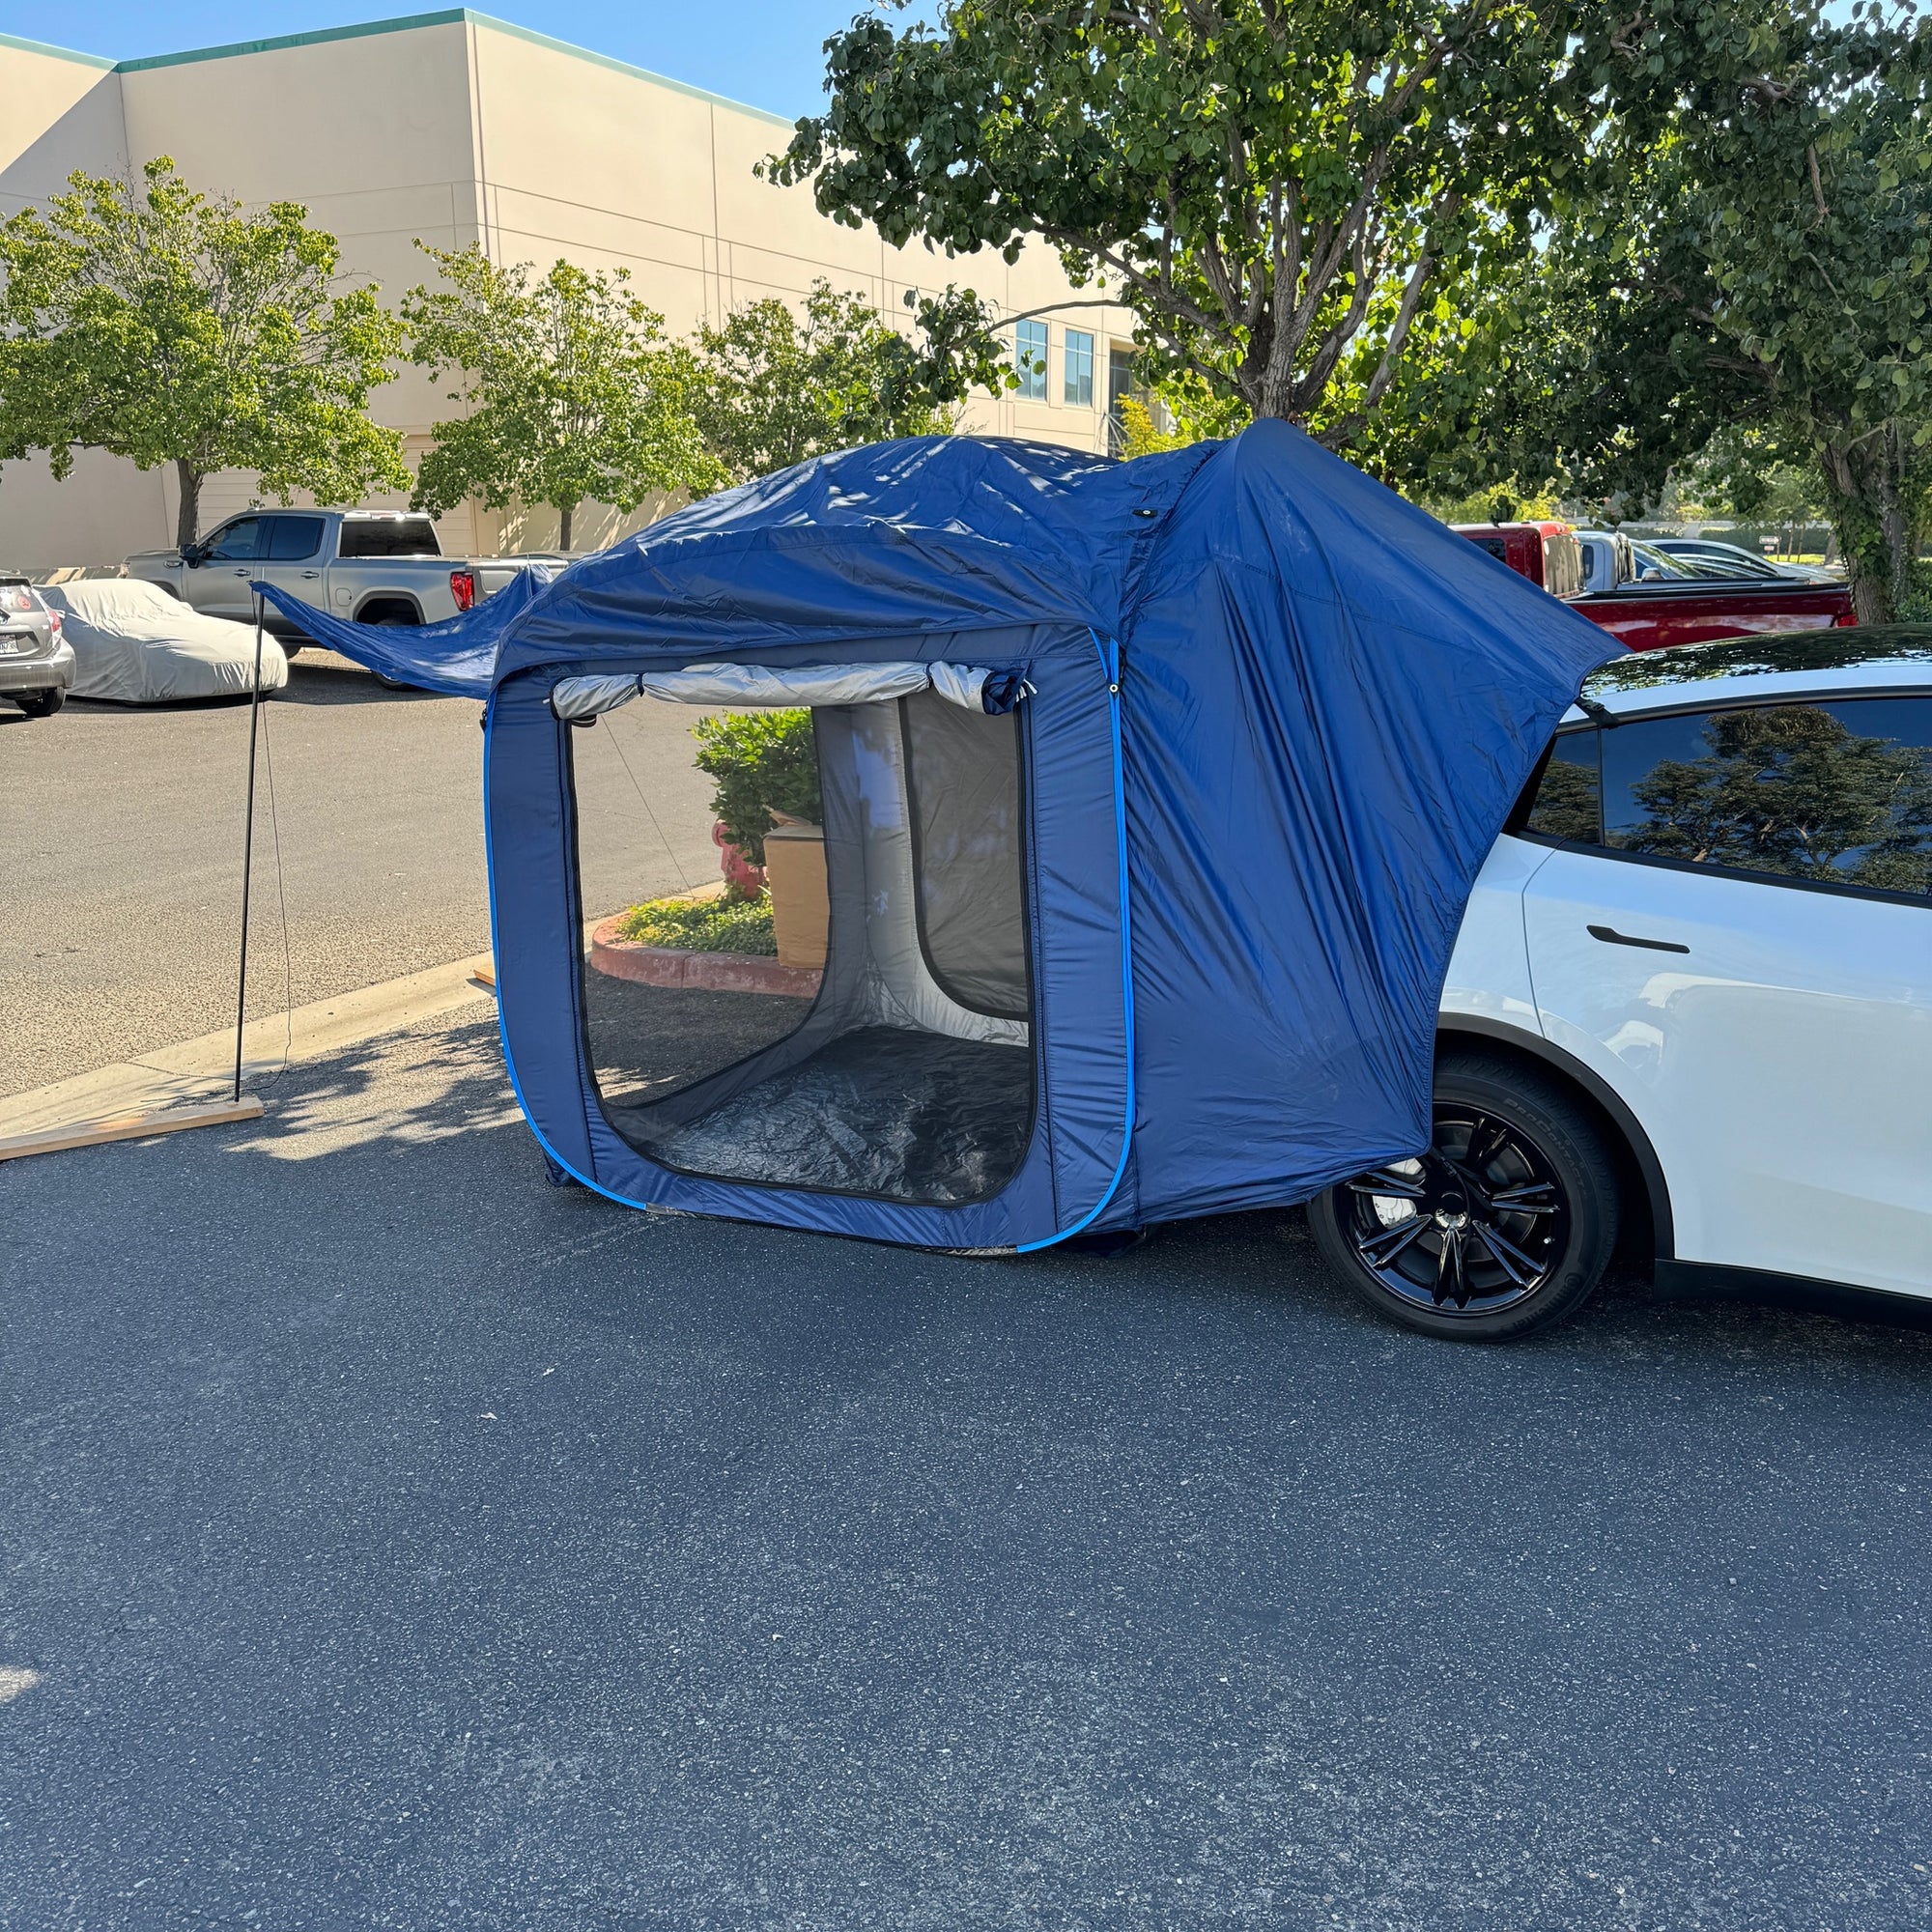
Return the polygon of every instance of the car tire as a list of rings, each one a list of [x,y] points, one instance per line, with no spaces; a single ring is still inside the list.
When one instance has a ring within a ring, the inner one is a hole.
[[[1576,1313],[1600,1284],[1615,1245],[1619,1215],[1618,1173],[1602,1132],[1588,1112],[1553,1080],[1494,1054],[1455,1052],[1437,1059],[1434,1094],[1434,1144],[1420,1159],[1393,1162],[1329,1189],[1308,1205],[1309,1227],[1325,1261],[1380,1316],[1442,1340],[1503,1341],[1547,1328]]]
[[[63,707],[67,693],[60,687],[34,693],[21,693],[14,695],[14,702],[30,718],[51,717]]]
[[[369,620],[375,626],[388,628],[417,628],[406,618],[391,611],[386,611]],[[406,681],[396,679],[379,670],[372,670],[372,675],[383,688],[397,692],[410,691],[415,688]]]

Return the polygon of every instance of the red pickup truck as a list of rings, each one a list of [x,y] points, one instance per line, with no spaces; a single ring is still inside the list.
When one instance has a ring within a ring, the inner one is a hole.
[[[1600,532],[1570,533],[1568,526],[1549,524],[1454,526],[1515,570],[1548,588],[1634,650],[1642,651],[1748,634],[1850,626],[1856,623],[1848,587],[1840,582],[1774,582],[1748,577],[1730,578]],[[1570,570],[1551,566],[1577,545],[1585,546],[1583,578],[1593,586],[1565,593]]]
[[[1573,527],[1560,522],[1480,525],[1458,525],[1450,526],[1510,567],[1566,601],[1575,598],[1586,587],[1582,554]]]
[[[1650,582],[1630,583],[1570,600],[1572,607],[1612,634],[1633,650],[1642,651],[1748,634],[1853,626],[1857,622],[1847,585],[1794,582],[1771,585],[1756,580],[1739,580],[1734,585],[1719,582]]]

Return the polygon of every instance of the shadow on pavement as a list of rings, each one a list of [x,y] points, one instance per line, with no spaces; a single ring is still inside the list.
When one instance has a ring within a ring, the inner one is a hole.
[[[377,702],[440,702],[443,695],[416,689],[383,685],[367,668],[338,655],[316,646],[306,646],[290,659],[290,682],[276,696],[277,701],[307,705],[339,705]]]

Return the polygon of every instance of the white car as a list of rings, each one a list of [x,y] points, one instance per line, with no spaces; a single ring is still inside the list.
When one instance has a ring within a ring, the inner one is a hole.
[[[1675,537],[1656,537],[1648,540],[1649,547],[1666,554],[1732,574],[1762,580],[1829,582],[1843,582],[1842,575],[1825,569],[1797,564],[1776,563],[1758,553],[1722,541]]]
[[[1932,1314],[1932,630],[1900,627],[1739,639],[1618,659],[1590,678],[1483,868],[1463,924],[1440,1006],[1433,1151],[1335,1187],[1309,1206],[1322,1253],[1378,1309],[1407,1325],[1446,1337],[1506,1339],[1576,1311],[1600,1282],[1622,1232],[1654,1252],[1658,1291],[1850,1307],[1915,1297]]]
[[[209,615],[185,607],[156,583],[123,578],[79,580],[43,586],[43,596],[60,613],[75,657],[72,696],[130,704],[245,696],[256,681],[257,644],[254,626]],[[284,689],[289,677],[286,656],[272,636],[263,635],[259,651],[261,689],[266,692]]]

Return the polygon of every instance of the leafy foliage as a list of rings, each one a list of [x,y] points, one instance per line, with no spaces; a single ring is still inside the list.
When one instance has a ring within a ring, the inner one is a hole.
[[[696,372],[691,353],[664,339],[663,318],[628,291],[628,271],[591,272],[560,260],[533,283],[531,265],[497,266],[474,245],[451,252],[417,243],[440,268],[445,287],[412,289],[402,308],[412,359],[438,376],[460,371],[467,380],[448,399],[469,404],[467,412],[435,426],[435,444],[420,464],[414,505],[441,514],[473,494],[494,509],[521,501],[549,504],[560,513],[562,548],[570,548],[575,510],[587,497],[630,513],[656,492],[704,493],[724,480],[694,413]]]
[[[812,285],[801,317],[789,303],[771,298],[737,308],[719,326],[699,328],[696,410],[707,443],[735,481],[762,475],[824,453],[888,439],[947,433],[952,428],[952,406],[965,391],[952,388],[962,373],[956,356],[943,347],[936,357],[891,326],[864,298],[818,279]],[[929,320],[957,330],[974,327],[958,310],[928,298]]]
[[[1157,426],[1151,404],[1132,395],[1122,398],[1120,405],[1122,432],[1121,454],[1128,458],[1187,446],[1202,440],[1226,438],[1237,434],[1249,420],[1249,411],[1236,399],[1216,393],[1196,374],[1184,372],[1170,373],[1153,390],[1171,426],[1165,430]]]
[[[635,943],[697,952],[742,953],[776,956],[777,947],[769,900],[716,896],[659,899],[632,907],[621,917],[616,936]]]
[[[1626,512],[1657,497],[1672,469],[1711,451],[1741,513],[1753,514],[1748,471],[1808,470],[1846,554],[1860,618],[1881,621],[1910,593],[1913,541],[1932,497],[1932,334],[1925,290],[1932,255],[1931,21],[1863,3],[1837,20],[1807,0],[1755,26],[1744,65],[1718,64],[1683,96],[1666,132],[1632,150],[1629,167],[1560,209],[1546,256],[1489,290],[1471,355],[1416,384],[1402,412],[1419,431],[1405,460],[1443,479],[1561,474],[1569,490]]]
[[[1045,0],[942,0],[936,31],[863,17],[828,43],[830,102],[766,168],[780,182],[812,181],[819,209],[852,227],[870,221],[895,245],[919,235],[952,252],[996,247],[1011,262],[1029,236],[1054,246],[1077,282],[1101,277],[1137,308],[1146,354],[1172,371],[1188,370],[1254,413],[1304,422],[1334,445],[1358,436],[1409,355],[1449,355],[1468,332],[1454,297],[1529,256],[1534,220],[1592,180],[1605,146],[1661,127],[1680,58],[1748,58],[1752,18],[1778,0],[1653,0],[1634,13],[1553,0],[1393,0],[1376,7],[1281,0],[1113,0],[1106,6]]]
[[[785,709],[702,718],[693,729],[699,748],[694,762],[717,782],[712,809],[732,845],[756,867],[764,865],[764,843],[772,810],[818,824],[823,810],[811,717],[809,709]]]
[[[55,476],[69,475],[76,447],[99,447],[146,469],[172,463],[181,485],[178,540],[194,540],[202,481],[224,467],[255,471],[263,489],[286,502],[298,487],[324,501],[354,502],[370,490],[407,487],[399,435],[368,419],[369,393],[391,378],[398,327],[368,286],[336,294],[337,242],[307,224],[304,207],[280,201],[250,214],[234,202],[194,192],[164,156],[145,164],[139,183],[71,174],[67,191],[0,222],[0,452],[48,451]]]

